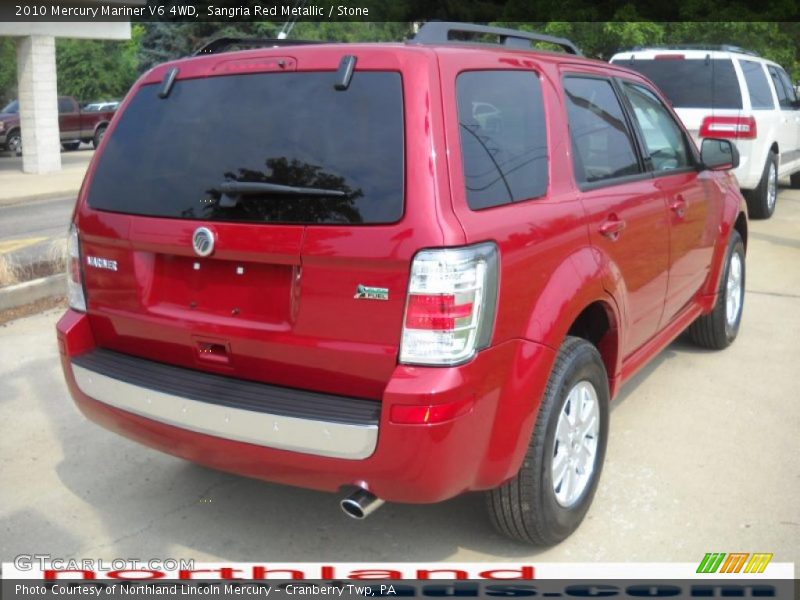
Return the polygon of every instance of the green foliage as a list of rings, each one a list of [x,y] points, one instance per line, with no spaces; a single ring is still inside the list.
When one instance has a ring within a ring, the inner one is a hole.
[[[496,24],[570,38],[589,57],[607,60],[616,52],[638,46],[693,43],[730,44],[750,49],[784,66],[795,79],[800,77],[800,22],[748,22],[741,19],[754,17],[746,8],[734,3],[719,6],[715,0],[690,0],[681,4],[681,14],[688,19],[716,17],[719,21],[652,22],[643,20],[630,3],[616,10],[613,21],[597,22],[601,9],[575,0],[563,0],[561,12],[585,21],[514,22],[510,19]],[[58,90],[60,94],[73,95],[83,101],[120,98],[140,74],[159,63],[189,55],[200,45],[217,37],[275,37],[283,24],[279,21],[213,23],[209,22],[174,22],[154,21],[133,24],[132,39],[126,42],[67,39],[57,39]],[[411,23],[402,22],[326,21],[319,22],[297,21],[290,37],[300,39],[355,42],[364,41],[402,41],[411,35]],[[16,97],[16,54],[14,38],[0,38],[0,102],[4,103]],[[367,4],[391,18],[394,10],[401,16],[403,10],[381,0],[364,0]],[[509,0],[502,11],[510,17],[526,8],[528,0]],[[475,23],[493,6],[491,2],[475,3]],[[436,0],[445,17],[449,0]],[[565,10],[574,3],[574,11]]]
[[[16,78],[16,48],[14,39],[10,38],[0,38],[0,109],[10,101],[16,98],[17,83]]]
[[[125,94],[138,75],[138,62],[136,52],[144,30],[140,25],[133,25],[131,40],[125,42],[98,40],[56,39],[56,53],[58,88],[58,94],[74,96],[80,101],[88,101],[120,98]]]

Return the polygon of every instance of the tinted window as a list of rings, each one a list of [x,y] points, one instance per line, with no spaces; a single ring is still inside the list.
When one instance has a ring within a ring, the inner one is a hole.
[[[145,85],[133,99],[104,148],[89,194],[88,204],[97,209],[154,216],[259,222],[307,223],[392,223],[402,217],[404,173],[403,116],[401,78],[397,72],[355,72],[348,90],[335,91],[336,72],[276,73],[212,77],[177,82],[166,100],[158,97],[160,85]],[[232,204],[219,188],[223,182],[269,183],[300,188],[320,188],[335,193],[327,197],[269,192],[240,194]]]
[[[663,172],[686,167],[691,165],[685,139],[682,130],[655,94],[642,86],[630,84],[626,84],[625,89],[643,136],[644,140],[654,171]]]
[[[793,104],[796,99],[794,90],[788,77],[783,70],[772,66],[767,66],[776,91],[779,103],[782,109],[793,109]]]
[[[589,183],[617,177],[632,175],[641,171],[634,149],[631,135],[626,123],[617,97],[609,81],[591,78],[568,77],[564,81],[576,179],[581,183]]]
[[[774,102],[767,78],[762,64],[754,61],[739,60],[744,75],[748,91],[752,109],[774,109]]]
[[[74,112],[74,106],[72,101],[68,98],[59,98],[58,101],[59,113],[67,113]]]
[[[467,203],[474,210],[542,196],[547,190],[547,142],[540,81],[534,73],[519,71],[477,71],[461,73],[457,80],[458,114]]]
[[[779,104],[782,108],[787,108],[790,104],[788,96],[775,68],[770,65],[768,68],[777,96]]]
[[[653,81],[662,91],[675,108],[709,108],[742,109],[742,99],[737,77],[731,59],[665,59],[647,60],[638,58],[631,61],[619,59],[616,63],[640,72]]]

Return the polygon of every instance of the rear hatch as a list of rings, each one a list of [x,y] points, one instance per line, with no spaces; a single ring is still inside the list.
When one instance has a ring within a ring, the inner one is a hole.
[[[428,237],[429,227],[414,228],[406,216],[403,83],[401,73],[389,63],[383,68],[355,72],[346,89],[335,89],[342,76],[335,71],[341,57],[332,52],[307,61],[312,70],[302,71],[296,58],[245,60],[222,75],[179,78],[164,99],[162,83],[144,83],[128,101],[103,146],[78,214],[89,314],[98,346],[191,368],[280,385],[378,399],[396,364],[410,260],[419,245],[441,242]],[[196,234],[201,245],[213,241],[213,252],[201,257],[192,242]],[[116,261],[116,270],[102,267],[110,264],[89,257]],[[240,74],[249,64],[264,72]]]
[[[701,126],[707,117],[740,117],[743,107],[741,90],[733,61],[728,55],[714,51],[688,50],[652,50],[628,54],[623,52],[612,59],[613,63],[640,72],[656,84],[668,99],[699,147]]]

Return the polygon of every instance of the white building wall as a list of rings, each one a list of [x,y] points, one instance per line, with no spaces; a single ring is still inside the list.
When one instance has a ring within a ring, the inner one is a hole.
[[[55,38],[51,36],[33,35],[17,39],[18,84],[20,105],[20,122],[22,134],[23,158],[23,171],[30,173],[46,173],[60,170],[61,166],[59,129],[58,120]]]

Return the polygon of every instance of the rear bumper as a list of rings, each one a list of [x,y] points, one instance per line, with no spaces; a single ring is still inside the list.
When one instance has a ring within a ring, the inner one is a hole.
[[[523,459],[554,354],[551,349],[525,340],[515,340],[484,350],[471,363],[451,368],[397,367],[379,402],[346,399],[376,405],[374,422],[367,422],[367,413],[352,415],[348,423],[322,416],[296,418],[267,408],[259,411],[204,402],[189,394],[164,393],[107,373],[99,375],[83,358],[94,354],[95,346],[87,316],[68,310],[57,326],[62,364],[69,389],[78,407],[87,417],[105,427],[151,447],[214,468],[274,482],[328,491],[352,485],[364,486],[380,498],[392,501],[421,503],[442,501],[465,491],[493,488],[514,475]],[[411,425],[391,422],[392,405],[437,405],[452,403],[465,404],[459,416],[443,423]]]

